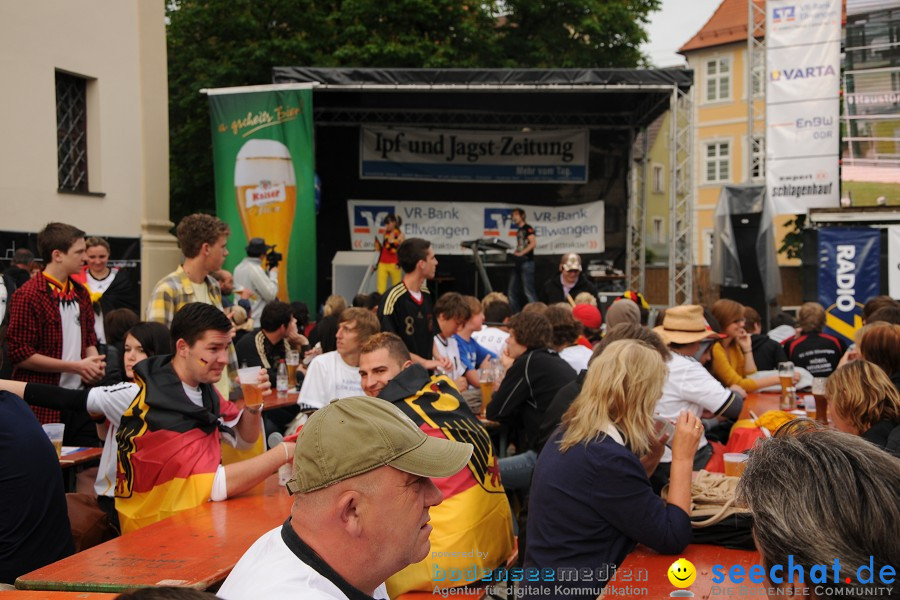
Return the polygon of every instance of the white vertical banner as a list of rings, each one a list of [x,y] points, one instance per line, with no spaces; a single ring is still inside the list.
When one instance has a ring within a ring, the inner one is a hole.
[[[766,169],[767,191],[774,204],[776,213],[806,213],[810,207],[839,207],[838,161],[839,157],[839,109],[841,18],[841,0],[766,0],[766,110],[767,120],[766,143]]]
[[[887,226],[888,234],[888,283],[889,289],[888,293],[892,298],[896,298],[900,297],[900,226]]]

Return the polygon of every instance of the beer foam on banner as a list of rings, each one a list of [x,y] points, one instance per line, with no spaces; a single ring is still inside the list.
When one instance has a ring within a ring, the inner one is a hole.
[[[766,4],[766,167],[767,190],[777,213],[806,213],[810,207],[838,207],[840,194],[838,172],[839,142],[838,127],[840,74],[841,0],[769,0]]]
[[[427,239],[432,243],[436,254],[453,255],[470,254],[470,250],[460,246],[460,242],[483,238],[500,239],[515,248],[517,230],[511,215],[514,205],[490,203],[348,200],[348,212],[352,250],[374,250],[376,239],[384,235],[383,220],[389,214],[396,214],[402,218],[401,230],[407,238],[416,237]],[[599,253],[605,251],[604,224],[604,201],[564,206],[521,206],[526,213],[526,220],[535,230],[537,245],[535,253],[543,255],[561,254],[566,252]]]

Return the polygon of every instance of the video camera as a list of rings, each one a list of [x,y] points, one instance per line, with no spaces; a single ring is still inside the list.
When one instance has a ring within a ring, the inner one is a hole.
[[[276,268],[283,259],[283,255],[280,253],[275,251],[275,246],[274,243],[269,251],[265,256],[266,256],[267,271],[269,269]]]

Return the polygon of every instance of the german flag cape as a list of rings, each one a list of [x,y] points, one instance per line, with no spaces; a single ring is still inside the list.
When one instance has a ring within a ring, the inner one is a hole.
[[[220,412],[223,408],[230,413],[227,418],[236,416],[236,411],[229,401],[224,408],[217,393],[211,385],[201,384],[203,407],[197,406],[189,399],[171,364],[172,356],[157,356],[144,360],[134,367],[135,381],[140,387],[139,393],[123,415],[116,437],[118,457],[116,489],[116,507],[119,513],[123,534],[163,519],[179,511],[191,508],[209,500],[214,477],[221,460],[219,429],[231,431],[219,423]]]
[[[443,587],[461,586],[480,579],[486,570],[503,565],[514,544],[509,504],[500,481],[499,472],[489,436],[450,380],[444,376],[430,377],[424,367],[413,365],[403,371],[382,390],[380,397],[401,409],[428,435],[473,444],[474,451],[467,467],[454,476],[433,480],[444,496],[444,501],[430,510],[432,532],[430,536],[431,548],[425,559],[402,570],[387,580],[388,595],[393,598],[410,590],[432,591],[436,585]]]

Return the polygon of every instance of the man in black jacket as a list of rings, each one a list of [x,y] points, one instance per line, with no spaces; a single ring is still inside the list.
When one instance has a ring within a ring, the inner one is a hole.
[[[580,292],[588,292],[596,297],[597,289],[582,272],[582,264],[580,256],[575,253],[567,253],[562,256],[559,267],[559,275],[552,277],[545,282],[541,291],[541,301],[550,304],[562,302],[568,302],[574,305],[574,299]]]

